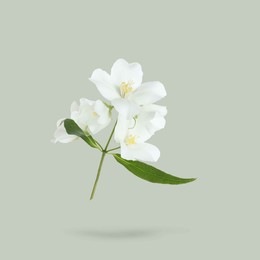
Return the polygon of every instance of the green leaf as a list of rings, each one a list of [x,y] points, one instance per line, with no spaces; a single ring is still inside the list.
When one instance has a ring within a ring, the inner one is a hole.
[[[65,119],[64,122],[64,126],[66,130],[67,133],[71,135],[75,135],[79,137],[91,146],[91,147],[96,148],[102,151],[102,148],[100,144],[88,133],[87,134],[83,132],[83,130],[76,124],[74,120],[70,119]]]
[[[131,172],[138,177],[139,177],[145,180],[153,183],[168,184],[175,184],[173,185],[189,183],[197,179],[191,178],[185,179],[170,175],[152,166],[139,161],[132,161],[124,159],[118,154],[113,154],[114,158],[121,164]]]

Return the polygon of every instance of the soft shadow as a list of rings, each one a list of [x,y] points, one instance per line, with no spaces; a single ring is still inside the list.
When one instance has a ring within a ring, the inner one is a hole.
[[[147,227],[149,228],[116,229],[112,229],[108,230],[104,229],[84,228],[72,229],[66,231],[67,234],[78,237],[92,238],[101,239],[132,239],[150,237],[157,237],[161,236],[170,235],[184,234],[189,232],[189,228],[175,227],[156,227],[158,228],[150,227],[152,228]]]

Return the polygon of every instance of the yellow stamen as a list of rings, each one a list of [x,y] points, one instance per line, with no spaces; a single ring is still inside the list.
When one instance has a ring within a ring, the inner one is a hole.
[[[126,137],[125,141],[127,145],[136,144],[136,137],[132,135],[131,135],[127,137]]]
[[[99,115],[94,111],[93,110],[92,114],[95,118],[96,117]]]
[[[126,84],[126,82],[122,82],[120,85],[121,96],[124,97],[128,94],[132,92],[134,90],[132,86],[134,83],[132,80],[130,82],[129,80]]]

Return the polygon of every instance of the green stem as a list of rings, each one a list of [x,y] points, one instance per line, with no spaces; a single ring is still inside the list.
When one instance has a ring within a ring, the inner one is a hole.
[[[114,126],[107,142],[105,147],[102,151],[102,155],[100,161],[98,169],[97,174],[94,185],[92,191],[90,198],[90,200],[92,200],[94,196],[96,189],[97,185],[100,175],[102,167],[106,153],[110,150],[107,150],[108,147],[114,133],[117,121]]]
[[[119,146],[117,147],[116,147],[112,149],[107,150],[107,153],[118,149],[121,147]]]
[[[117,122],[116,122],[109,137],[109,138],[105,147],[104,150],[105,154],[107,151],[107,149],[111,140],[114,133]]]
[[[92,200],[94,196],[96,189],[97,185],[100,175],[103,163],[105,156],[106,153],[104,152],[102,152],[102,154],[98,169],[96,178],[92,191],[90,198],[90,200]]]

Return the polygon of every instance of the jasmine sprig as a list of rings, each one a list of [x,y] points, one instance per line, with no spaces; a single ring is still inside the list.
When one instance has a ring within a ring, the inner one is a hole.
[[[104,160],[106,155],[112,155],[118,163],[122,165],[133,174],[147,181],[164,184],[183,184],[196,180],[193,178],[183,179],[166,173],[144,162],[156,162],[160,156],[160,150],[154,145],[147,142],[156,132],[164,128],[166,122],[165,118],[167,111],[166,107],[154,103],[166,96],[166,91],[164,85],[157,81],[142,83],[143,73],[140,63],[129,63],[122,59],[118,59],[113,65],[110,74],[101,69],[96,69],[90,78],[106,101],[98,100],[94,101],[84,98],[80,99],[79,105],[74,101],[71,106],[71,114],[69,119],[60,119],[57,124],[57,129],[54,135],[54,142],[68,143],[80,138],[93,148],[98,149],[101,153],[101,157],[96,178],[90,198],[93,199],[101,172]],[[111,121],[113,110],[117,115],[117,121],[112,130],[104,149],[101,145],[93,136],[108,126]],[[109,149],[109,144],[113,137],[118,146]],[[118,149],[120,153],[113,153]]]

